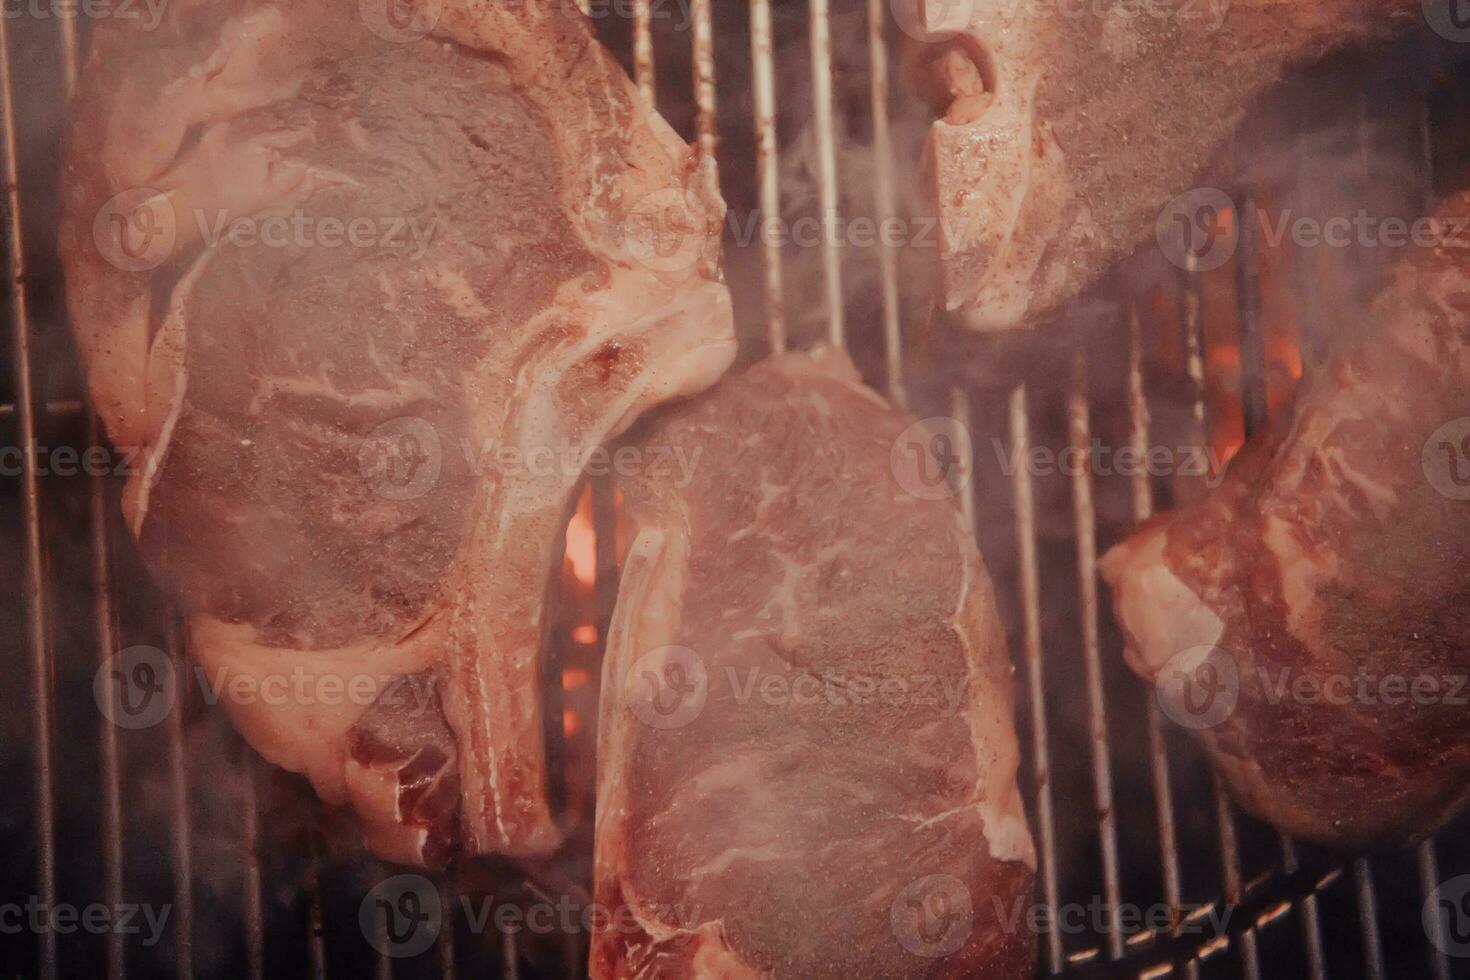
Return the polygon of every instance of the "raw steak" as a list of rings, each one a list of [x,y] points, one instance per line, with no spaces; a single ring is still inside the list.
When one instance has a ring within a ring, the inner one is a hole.
[[[1109,0],[1075,5],[981,0],[939,3],[899,0],[898,12],[906,32],[906,62],[941,118],[932,126],[923,161],[924,183],[940,225],[941,305],[976,330],[1023,326],[1086,288],[1111,264],[1146,238],[1169,199],[1185,191],[1246,111],[1293,64],[1316,58],[1336,47],[1388,33],[1398,24],[1423,23],[1420,0],[1164,0],[1154,3]]]
[[[1463,800],[1470,774],[1470,454],[1470,272],[1458,216],[1470,213],[1470,193],[1448,201],[1441,211],[1459,239],[1401,262],[1360,323],[1339,325],[1339,347],[1301,393],[1294,412],[1234,460],[1221,486],[1192,505],[1156,519],[1103,561],[1134,670],[1159,686],[1168,712],[1199,735],[1237,798],[1247,809],[1295,836],[1352,849],[1396,845],[1431,832]]]
[[[939,464],[908,452],[931,442],[904,437],[908,421],[862,385],[844,354],[822,352],[776,357],[644,429],[634,444],[645,461],[677,454],[692,476],[680,481],[651,470],[622,482],[634,535],[609,638],[600,733],[595,894],[611,925],[593,938],[592,975],[599,978],[774,977],[1031,977],[1032,938],[1002,927],[1000,916],[1029,903],[1035,855],[1015,782],[1019,754],[1012,719],[1012,670],[987,573],[959,508],[921,483]]]
[[[457,844],[472,852],[538,853],[559,840],[548,805],[539,688],[543,597],[569,499],[587,451],[627,426],[647,406],[709,386],[733,359],[731,308],[716,267],[722,209],[709,166],[653,114],[571,5],[451,0],[405,4],[177,0],[153,32],[110,19],[97,29],[66,145],[64,251],[71,311],[96,405],[114,443],[146,450],[125,491],[124,512],[151,565],[190,613],[192,654],[212,679],[290,680],[288,697],[223,697],[243,733],[268,759],[309,776],[325,800],[355,804],[375,850],[412,862]]]

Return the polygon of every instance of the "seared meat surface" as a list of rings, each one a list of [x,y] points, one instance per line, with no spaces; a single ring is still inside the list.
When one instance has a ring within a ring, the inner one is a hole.
[[[1144,239],[1171,198],[1185,191],[1251,105],[1290,67],[1342,46],[1423,22],[1418,0],[1252,0],[1220,3],[1174,0],[1143,5],[1119,0],[1074,5],[983,0],[943,4],[903,0],[908,70],[940,116],[929,134],[921,178],[940,224],[941,306],[974,329],[1003,329],[1027,324],[1086,289],[1107,267]]]
[[[1193,504],[1154,520],[1103,560],[1134,670],[1158,686],[1171,715],[1197,732],[1241,805],[1296,837],[1354,849],[1395,845],[1430,833],[1465,797],[1470,776],[1470,406],[1470,277],[1459,219],[1470,205],[1470,193],[1445,202],[1443,228],[1461,236],[1400,263],[1359,324],[1338,324],[1333,355],[1308,381],[1293,412],[1234,460],[1221,486]]]
[[[287,698],[222,698],[245,735],[271,761],[309,776],[324,799],[356,805],[373,848],[387,858],[417,862],[457,845],[473,852],[539,853],[559,840],[548,806],[539,687],[543,596],[584,454],[628,425],[647,406],[709,386],[734,357],[729,299],[716,270],[721,206],[709,167],[653,113],[568,4],[420,3],[413,19],[373,18],[380,6],[337,0],[180,0],[153,32],[113,19],[97,28],[65,150],[63,249],[70,305],[94,400],[113,442],[145,451],[125,491],[124,512],[151,565],[190,614],[191,652],[212,680],[296,678]]]
[[[594,978],[787,977],[1031,977],[1033,937],[1003,926],[1003,914],[1029,902],[1035,858],[1015,780],[1019,753],[1012,718],[1012,670],[988,575],[955,499],[934,489],[939,465],[904,417],[863,386],[844,354],[822,351],[777,356],[640,431],[636,446],[676,448],[695,464],[687,487],[648,473],[623,480],[633,537],[604,667],[596,838],[596,894],[615,926],[593,937]]]

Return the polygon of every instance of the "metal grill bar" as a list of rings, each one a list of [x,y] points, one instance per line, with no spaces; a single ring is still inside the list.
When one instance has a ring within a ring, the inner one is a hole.
[[[108,665],[119,648],[116,641],[114,598],[111,564],[111,530],[102,474],[93,471],[88,480],[94,590],[94,618],[97,635],[97,652],[104,703],[116,704],[114,687],[116,679]],[[117,727],[104,718],[99,730],[99,766],[102,778],[102,827],[104,894],[110,908],[121,908],[123,901],[123,817],[121,803],[121,766]],[[58,25],[63,87],[68,105],[75,92],[79,72],[78,42],[75,17],[61,17]],[[126,947],[122,930],[107,931],[106,969],[110,980],[122,980],[126,975]],[[102,445],[102,426],[94,413],[88,413],[88,446]],[[48,403],[48,412],[74,414],[85,409],[82,401]]]
[[[1104,883],[1104,894],[1110,919],[1107,938],[1109,955],[1114,960],[1122,958],[1124,942],[1118,919],[1120,896],[1118,849],[1106,701],[1103,684],[1099,637],[1096,526],[1096,517],[1090,468],[1084,465],[1074,468],[1072,479],[1083,653],[1089,708],[1090,744]],[[1070,446],[1079,459],[1087,459],[1091,439],[1087,384],[1087,363],[1085,354],[1079,349],[1073,364],[1073,385],[1068,408]]]
[[[1314,892],[1303,897],[1301,906],[1303,942],[1307,951],[1311,980],[1326,980],[1326,967],[1321,932],[1320,918],[1317,898]],[[1283,863],[1283,867],[1287,874],[1294,874],[1299,866],[1294,842],[1283,834],[1280,839]]]
[[[1039,564],[1038,559],[1034,493],[1030,470],[1025,464],[1014,467],[1013,487],[1023,618],[1023,625],[1033,760],[1043,896],[1049,917],[1053,918],[1060,904],[1056,852],[1056,832],[1045,694],[1046,689],[1041,636]],[[1022,384],[1011,393],[1009,413],[1011,448],[1015,459],[1025,461],[1030,455],[1030,427],[1026,388]],[[1046,930],[1046,953],[1049,972],[1054,976],[1063,970],[1064,954],[1059,929]]]
[[[887,390],[892,401],[901,407],[908,403],[903,381],[903,354],[898,291],[898,257],[889,236],[881,231],[891,226],[897,215],[893,168],[893,153],[889,106],[889,74],[885,27],[888,4],[881,0],[868,0],[868,22],[870,87],[874,133],[875,175],[875,209],[880,232],[878,249],[883,308],[883,328]]]
[[[634,16],[634,71],[635,81],[641,93],[650,105],[657,106],[654,52],[652,37],[652,21],[650,0],[634,0],[633,8]]]
[[[841,259],[835,240],[839,221],[836,153],[831,60],[831,39],[828,0],[810,0],[810,38],[814,100],[813,119],[817,142],[819,187],[828,342],[835,347],[844,347],[845,339],[841,268]]]
[[[244,876],[244,924],[246,940],[247,976],[252,980],[262,980],[264,973],[264,928],[262,908],[262,874],[259,846],[259,809],[257,797],[257,781],[259,767],[252,750],[245,747],[241,763],[246,781],[242,820],[242,847],[245,863]]]
[[[116,679],[109,665],[117,649],[115,634],[109,539],[110,528],[102,477],[95,471],[89,478],[89,497],[95,595],[94,616],[97,632],[97,651],[104,703],[115,704],[114,687]],[[123,900],[123,853],[119,747],[117,727],[104,717],[99,730],[99,761],[102,778],[102,793],[104,891],[109,908],[120,908]],[[109,930],[107,937],[107,969],[110,980],[121,980],[126,974],[124,936],[120,930]],[[100,427],[94,415],[88,422],[89,445],[100,445]]]
[[[1446,945],[1443,930],[1443,919],[1438,915],[1424,917],[1428,947],[1427,951],[1434,980],[1450,980],[1451,974],[1448,959],[1443,951]],[[1419,886],[1425,902],[1429,900],[1439,885],[1440,880],[1437,856],[1433,839],[1425,841],[1417,850]]]
[[[456,893],[450,881],[439,881],[438,886],[440,894],[441,907],[444,911],[442,918],[442,928],[437,941],[438,961],[441,980],[455,980],[456,975],[455,956],[455,921]]]
[[[50,417],[79,415],[86,407],[81,401],[71,400],[51,400],[40,406],[40,410],[45,414]],[[0,403],[0,418],[9,418],[15,416],[17,409],[15,405],[8,403]]]
[[[307,901],[308,931],[307,940],[308,967],[312,980],[325,980],[327,975],[324,939],[324,927],[320,889],[320,875],[321,861],[317,827],[314,821],[307,831],[308,865],[304,884]]]
[[[775,118],[775,101],[774,60],[770,0],[751,0],[752,61],[756,151],[762,225],[777,218],[781,212],[779,157]],[[786,348],[786,324],[780,236],[762,235],[764,251],[764,292],[768,342],[773,355],[783,353]]]
[[[1155,698],[1148,701],[1147,722],[1151,779],[1154,789],[1164,896],[1174,920],[1176,935],[1182,925],[1182,890],[1176,826],[1167,748],[1160,708]],[[1147,458],[1150,420],[1143,378],[1141,324],[1137,309],[1130,306],[1128,317],[1129,351],[1128,399],[1130,419],[1130,445],[1137,459]],[[1137,469],[1132,478],[1132,501],[1134,522],[1140,524],[1150,519],[1154,510],[1154,500],[1147,470]],[[1198,975],[1198,964],[1192,960],[1186,968],[1191,979]]]
[[[188,809],[188,763],[183,734],[183,718],[189,687],[188,678],[189,672],[177,622],[171,615],[168,625],[166,641],[168,655],[174,667],[176,687],[174,708],[168,714],[168,732],[171,784],[171,820],[175,899],[178,907],[175,919],[176,948],[175,952],[176,974],[181,980],[190,980],[193,975],[192,943],[194,914],[192,897],[193,869],[191,826]]]
[[[691,0],[694,32],[693,47],[694,87],[697,110],[696,130],[698,146],[709,159],[717,162],[717,131],[715,75],[710,0]]]
[[[25,249],[21,205],[15,108],[12,86],[11,43],[8,18],[0,18],[0,117],[3,121],[4,149],[3,160],[6,195],[6,274],[10,297],[18,430],[18,440],[22,446],[21,504],[25,535],[21,577],[27,617],[26,639],[31,677],[31,698],[34,722],[33,745],[34,788],[33,813],[37,851],[37,897],[49,909],[56,903],[55,815],[52,666],[52,653],[47,612],[35,434],[35,407],[31,362],[31,323],[26,287]],[[57,974],[57,943],[55,930],[40,931],[40,974],[49,980]]]
[[[1380,932],[1377,919],[1377,904],[1371,864],[1367,858],[1355,860],[1353,867],[1361,931],[1364,962],[1369,980],[1384,980],[1384,964]]]
[[[1212,772],[1212,779],[1221,857],[1221,869],[1224,899],[1229,906],[1239,905],[1243,897],[1242,881],[1233,806],[1220,780],[1218,772]],[[1242,973],[1249,980],[1258,980],[1260,973],[1257,937],[1253,927],[1241,935],[1239,943]]]

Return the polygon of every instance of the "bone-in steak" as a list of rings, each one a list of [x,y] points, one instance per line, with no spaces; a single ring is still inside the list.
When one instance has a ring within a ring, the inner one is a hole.
[[[956,501],[923,481],[930,439],[904,436],[908,420],[863,386],[844,354],[820,352],[779,356],[657,420],[634,443],[645,461],[676,456],[684,479],[649,471],[622,481],[634,537],[609,638],[600,733],[595,892],[612,925],[594,936],[592,975],[599,978],[784,977],[1030,977],[1032,938],[1002,925],[1002,914],[1028,902],[1035,857],[1015,782],[1018,752],[1012,719],[1012,670],[987,573]]]
[[[192,653],[214,680],[290,678],[288,698],[223,698],[248,739],[272,761],[308,775],[326,800],[354,802],[379,853],[409,862],[443,846],[427,829],[456,823],[427,813],[458,785],[463,845],[473,851],[539,852],[558,840],[548,807],[539,689],[542,600],[565,512],[584,454],[655,403],[709,386],[734,356],[729,299],[716,270],[721,205],[708,166],[649,110],[570,4],[419,3],[408,20],[379,16],[395,7],[332,0],[177,2],[152,32],[113,19],[96,30],[66,148],[64,250],[71,308],[95,403],[114,443],[146,449],[125,493],[125,514],[152,566],[190,612]]]
[[[925,187],[940,223],[941,304],[972,328],[995,329],[1024,325],[1087,288],[1106,268],[1144,239],[1171,198],[1185,191],[1251,105],[1292,66],[1344,45],[1423,20],[1418,0],[1294,0],[1111,2],[1072,5],[985,0],[957,3],[898,0],[910,73],[942,117],[932,126],[923,163]]]
[[[1169,714],[1199,735],[1240,803],[1294,836],[1350,848],[1396,845],[1431,832],[1459,804],[1470,781],[1470,715],[1465,707],[1470,666],[1470,322],[1470,283],[1462,233],[1401,263],[1360,324],[1338,324],[1336,351],[1307,382],[1293,413],[1242,451],[1220,486],[1196,502],[1153,521],[1103,560],[1134,670],[1158,686]],[[1470,197],[1464,193],[1443,204],[1441,229],[1457,229]]]

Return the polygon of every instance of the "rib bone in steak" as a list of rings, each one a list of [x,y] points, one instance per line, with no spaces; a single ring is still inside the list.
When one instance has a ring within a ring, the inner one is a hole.
[[[567,503],[585,452],[624,428],[647,406],[709,386],[734,356],[729,298],[715,271],[722,208],[709,166],[653,114],[571,5],[422,0],[405,19],[382,15],[396,6],[328,0],[263,2],[178,0],[152,32],[113,20],[97,28],[66,148],[64,253],[73,318],[97,407],[114,443],[146,450],[125,491],[125,514],[152,566],[188,609],[193,654],[213,681],[289,679],[288,698],[222,696],[243,732],[270,760],[309,776],[326,800],[356,804],[373,847],[387,857],[414,862],[450,844],[456,779],[464,847],[473,851],[536,852],[554,846],[538,697],[543,597]]]
[[[1029,901],[1035,856],[1015,783],[1018,753],[1012,718],[1012,670],[987,573],[959,508],[938,487],[930,442],[860,382],[845,355],[819,352],[776,357],[660,419],[637,436],[640,447],[681,453],[692,474],[686,485],[651,471],[622,481],[634,537],[609,638],[600,733],[595,892],[616,926],[594,936],[591,973],[600,978],[781,977],[1031,977],[1032,943],[1023,930],[1005,928],[1003,913]]]
[[[1026,323],[1085,289],[1099,274],[1143,239],[1170,198],[1184,191],[1253,102],[1293,64],[1423,18],[1419,0],[1168,0],[1143,6],[1122,0],[1074,5],[985,0],[958,3],[898,0],[910,70],[941,116],[930,132],[923,165],[925,186],[939,220],[942,305],[975,329],[1007,328]]]
[[[1360,324],[1339,324],[1336,351],[1308,381],[1292,414],[1233,461],[1222,485],[1190,506],[1156,519],[1103,561],[1135,671],[1157,684],[1169,712],[1199,735],[1237,798],[1246,808],[1295,836],[1354,849],[1398,844],[1428,833],[1459,805],[1470,779],[1470,466],[1470,272],[1462,232],[1459,237],[1400,263]],[[1443,229],[1459,229],[1470,193],[1445,203]]]

